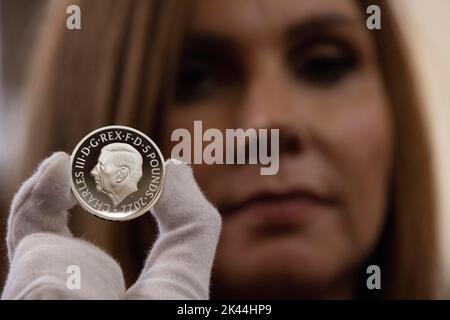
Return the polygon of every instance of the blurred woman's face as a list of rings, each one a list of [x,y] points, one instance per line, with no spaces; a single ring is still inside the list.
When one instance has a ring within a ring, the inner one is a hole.
[[[175,95],[165,117],[165,141],[170,141],[170,133],[177,128],[186,128],[193,131],[193,120],[203,120],[203,130],[210,128],[257,128],[280,128],[280,165],[278,174],[271,176],[260,175],[259,165],[193,165],[195,176],[206,195],[218,208],[224,219],[224,226],[214,268],[213,295],[236,297],[343,297],[351,294],[352,283],[367,280],[354,278],[375,246],[383,227],[392,158],[393,132],[390,113],[370,32],[365,27],[364,12],[352,0],[200,0],[181,60]],[[163,147],[167,156],[176,141]]]

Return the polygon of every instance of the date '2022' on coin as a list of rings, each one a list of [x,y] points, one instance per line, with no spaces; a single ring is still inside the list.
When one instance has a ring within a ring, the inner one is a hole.
[[[164,175],[164,159],[156,144],[146,135],[132,128],[121,126],[108,126],[96,130],[84,137],[74,150],[71,156],[71,188],[77,200],[85,210],[103,219],[121,221],[135,218],[146,212],[157,202],[162,190]]]

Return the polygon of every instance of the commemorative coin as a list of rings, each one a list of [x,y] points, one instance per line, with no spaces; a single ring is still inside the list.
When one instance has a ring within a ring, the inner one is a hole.
[[[77,200],[82,207],[93,215],[108,220],[121,221],[133,219],[145,213],[157,202],[162,191],[164,176],[164,159],[157,145],[146,135],[139,131],[129,127],[115,125],[100,128],[90,133],[82,139],[72,152],[71,159],[71,189]]]

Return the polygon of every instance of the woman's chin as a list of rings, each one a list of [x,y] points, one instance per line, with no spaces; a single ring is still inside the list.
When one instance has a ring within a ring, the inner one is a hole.
[[[225,220],[223,231],[215,262],[214,278],[218,286],[229,292],[231,297],[240,292],[239,296],[252,298],[256,298],[260,294],[264,296],[265,291],[275,293],[270,297],[285,297],[289,295],[300,298],[305,297],[309,298],[325,296],[323,293],[330,284],[336,283],[353,263],[351,246],[339,228],[339,221],[335,219],[336,215],[330,215],[299,224],[286,224],[278,223],[276,228],[271,224],[265,224],[263,229],[258,221],[236,216]]]
[[[251,298],[255,298],[260,294],[264,297],[266,291],[275,297],[296,298],[318,296],[325,286],[329,285],[340,271],[340,262],[332,252],[326,252],[300,241],[293,235],[269,240],[258,243],[254,243],[252,247],[248,247],[243,250],[238,247],[229,248],[221,247],[216,260],[215,278],[220,278],[220,283],[234,293]],[[247,292],[248,288],[252,288],[252,292]]]

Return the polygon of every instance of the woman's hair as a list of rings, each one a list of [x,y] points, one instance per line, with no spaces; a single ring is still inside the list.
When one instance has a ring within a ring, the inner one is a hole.
[[[379,4],[382,14],[382,28],[373,32],[386,90],[390,99],[395,131],[394,164],[389,206],[385,228],[378,248],[371,258],[381,266],[383,289],[380,296],[390,298],[436,298],[438,273],[436,222],[437,212],[430,131],[425,120],[422,98],[414,80],[415,72],[412,67],[411,56],[407,56],[408,46],[394,17],[394,13],[386,0],[373,1],[363,0],[360,2],[364,11],[371,4]]]
[[[23,154],[24,161],[18,181],[24,180],[40,161],[56,150],[63,150],[70,153],[79,140],[92,130],[105,125],[114,124],[129,125],[150,135],[158,143],[162,111],[171,91],[184,33],[187,29],[193,2],[184,0],[113,0],[109,1],[72,0],[57,2],[51,7],[42,39],[38,48],[34,68],[29,81],[28,117]],[[424,121],[404,44],[386,1],[359,1],[364,14],[369,4],[378,4],[382,10],[382,29],[371,31],[376,43],[386,89],[390,98],[395,126],[395,159],[386,224],[378,246],[367,262],[379,265],[382,273],[382,288],[376,296],[383,298],[433,298],[435,294],[436,255],[434,187],[429,136]],[[71,227],[75,234],[86,237],[108,251],[122,263],[127,282],[131,282],[137,276],[153,237],[152,221],[148,215],[137,222],[122,224],[100,220],[75,210],[71,218]],[[70,4],[79,4],[82,14],[82,30],[68,30],[65,26],[66,8]],[[373,296],[365,287],[365,269],[360,271],[362,288],[357,292],[360,297]]]

